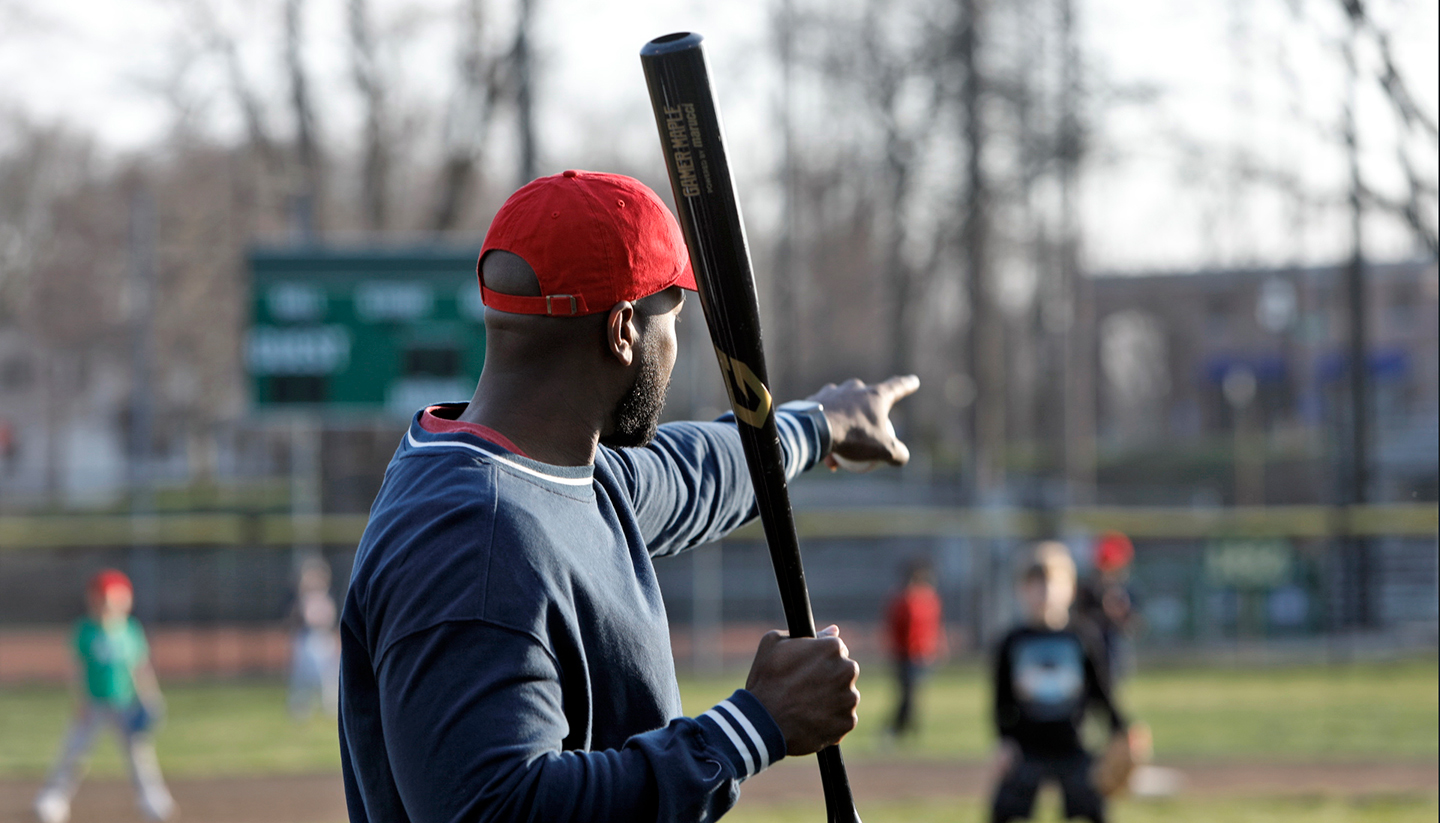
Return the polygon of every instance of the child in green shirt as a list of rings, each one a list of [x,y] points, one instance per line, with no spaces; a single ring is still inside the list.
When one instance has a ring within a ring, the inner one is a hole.
[[[128,578],[121,572],[106,569],[93,577],[88,592],[89,615],[77,623],[73,644],[78,664],[77,711],[66,738],[62,755],[36,800],[35,810],[42,823],[67,823],[71,804],[82,775],[81,765],[102,725],[114,729],[135,786],[139,808],[148,820],[163,821],[174,814],[174,802],[162,779],[150,735],[164,704],[149,659],[148,647],[140,623],[130,614],[134,591]]]

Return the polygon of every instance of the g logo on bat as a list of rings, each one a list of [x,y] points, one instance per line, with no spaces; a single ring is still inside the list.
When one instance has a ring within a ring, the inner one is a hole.
[[[772,401],[771,395],[766,387],[749,366],[740,360],[729,357],[716,346],[715,350],[722,371],[726,376],[726,385],[734,413],[738,419],[756,428],[761,428],[771,413]],[[754,400],[753,407],[750,402],[753,394]]]

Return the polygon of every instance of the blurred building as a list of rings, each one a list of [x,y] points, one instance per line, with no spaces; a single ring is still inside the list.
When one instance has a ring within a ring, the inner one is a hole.
[[[1346,371],[1348,326],[1343,267],[1212,270],[1184,274],[1099,276],[1095,280],[1100,375],[1101,496],[1122,503],[1227,503],[1236,501],[1236,428],[1250,427],[1241,458],[1255,461],[1258,483],[1249,504],[1329,503],[1336,501],[1348,414]],[[1367,266],[1370,376],[1373,429],[1371,501],[1436,500],[1440,389],[1437,385],[1437,269],[1433,260]]]
[[[1101,500],[1121,504],[1258,505],[1330,504],[1342,501],[1349,419],[1348,318],[1343,266],[1302,269],[1239,269],[1096,278]],[[1297,636],[1335,630],[1370,629],[1433,641],[1437,631],[1436,555],[1434,538],[1382,537],[1360,544],[1295,536],[1256,538],[1218,534],[1208,538],[1139,541],[1136,570],[1149,636],[1162,642]],[[1437,269],[1433,260],[1367,266],[1368,362],[1372,423],[1368,499],[1379,504],[1436,501],[1440,391],[1437,387]]]

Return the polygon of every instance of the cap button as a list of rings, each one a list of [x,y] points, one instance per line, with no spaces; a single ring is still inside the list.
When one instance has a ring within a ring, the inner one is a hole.
[[[565,170],[562,175],[567,178],[573,178],[578,176],[578,171],[571,169],[573,170]]]

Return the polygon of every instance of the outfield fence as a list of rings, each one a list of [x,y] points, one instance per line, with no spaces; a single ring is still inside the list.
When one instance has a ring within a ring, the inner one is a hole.
[[[1119,530],[1133,538],[1262,537],[1322,538],[1331,537],[1436,537],[1440,532],[1440,507],[1433,503],[1334,507],[1309,505],[1257,507],[1092,507],[1045,510],[1012,508],[882,507],[815,508],[796,511],[796,525],[801,538],[985,537],[1030,539],[1059,535]],[[363,514],[299,516],[269,513],[176,513],[143,515],[0,515],[0,551],[138,545],[288,547],[300,542],[328,544],[357,544],[368,518]],[[758,539],[762,533],[757,522],[735,532],[731,539]]]
[[[1334,508],[1315,506],[1236,508],[1091,507],[1058,510],[901,507],[803,508],[796,513],[817,620],[868,627],[877,622],[904,562],[923,556],[934,563],[955,650],[960,654],[984,644],[1013,618],[1012,576],[1018,551],[1038,537],[1068,541],[1084,572],[1093,535],[1110,530],[1125,532],[1137,546],[1131,583],[1142,620],[1139,644],[1183,649],[1236,641],[1290,642],[1356,632],[1402,635],[1410,642],[1433,643],[1437,633],[1437,540],[1440,512],[1435,503]],[[130,574],[137,586],[136,609],[176,671],[196,675],[275,671],[285,663],[274,638],[283,638],[297,561],[319,553],[333,566],[336,598],[341,598],[365,515],[296,516],[272,513],[215,512],[144,515],[0,516],[0,679],[48,678],[56,665],[53,651],[39,664],[36,650],[61,642],[65,625],[83,611],[83,583],[100,567],[118,567]],[[656,563],[680,661],[712,669],[745,650],[738,636],[783,623],[768,553],[756,523],[713,545]]]

